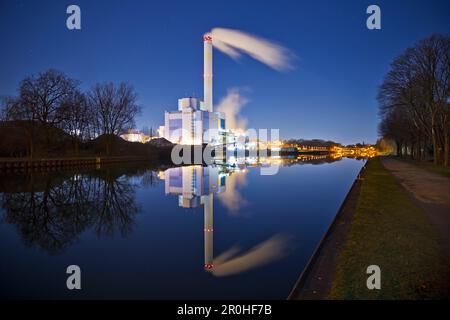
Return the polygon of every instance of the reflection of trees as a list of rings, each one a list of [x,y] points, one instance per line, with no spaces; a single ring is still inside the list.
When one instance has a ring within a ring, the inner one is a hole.
[[[52,254],[57,254],[63,251],[77,240],[77,236],[91,226],[100,235],[113,235],[116,229],[123,236],[127,235],[132,229],[134,217],[138,210],[134,200],[135,186],[125,177],[117,178],[107,174],[103,176],[74,175],[58,184],[54,183],[57,178],[46,177],[44,183],[35,181],[31,175],[31,192],[3,193],[1,201],[4,213],[3,221],[16,225],[25,243],[30,246],[35,245]]]
[[[123,177],[116,179],[107,179],[102,181],[98,181],[96,191],[95,201],[93,204],[92,210],[96,213],[93,217],[93,223],[97,234],[113,236],[116,228],[122,236],[125,236],[132,231],[134,214],[138,211],[138,209],[134,202],[134,196],[135,186],[129,182],[128,178]]]

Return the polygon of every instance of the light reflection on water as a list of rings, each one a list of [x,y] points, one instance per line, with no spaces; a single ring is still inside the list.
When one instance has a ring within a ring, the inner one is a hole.
[[[157,170],[140,167],[114,167],[93,171],[51,174],[46,173],[4,177],[0,179],[1,202],[0,247],[0,296],[12,298],[209,298],[285,298],[329,225],[363,163],[354,159],[332,159],[323,156],[298,159],[271,159],[281,165],[278,175],[260,176],[259,166],[268,162],[262,161],[230,166],[189,166]],[[78,292],[65,289],[65,268],[71,264],[80,265],[82,272],[82,290]]]

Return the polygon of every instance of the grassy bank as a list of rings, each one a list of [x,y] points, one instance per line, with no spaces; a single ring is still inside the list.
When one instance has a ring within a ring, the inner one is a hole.
[[[335,277],[329,298],[336,299],[413,299],[444,298],[448,297],[448,287],[449,282],[448,265],[441,253],[438,243],[438,234],[420,208],[416,206],[403,189],[383,166],[379,158],[374,158],[369,160],[355,215],[353,219],[346,243],[340,254]],[[370,265],[378,265],[381,269],[381,290],[368,290],[366,286],[367,277],[366,268]]]

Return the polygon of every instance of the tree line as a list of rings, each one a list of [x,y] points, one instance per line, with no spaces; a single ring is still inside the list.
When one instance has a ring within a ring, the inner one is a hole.
[[[57,70],[51,69],[36,75],[28,76],[20,82],[17,96],[2,97],[2,106],[1,121],[14,121],[21,124],[21,129],[28,139],[28,155],[32,157],[35,151],[35,143],[38,136],[44,136],[45,145],[49,147],[56,128],[61,129],[72,138],[74,146],[78,153],[79,144],[105,134],[105,145],[106,153],[110,154],[113,137],[121,134],[134,125],[135,116],[140,112],[141,108],[137,102],[137,94],[132,86],[124,82],[117,84],[109,82],[95,84],[89,91],[83,92],[80,88],[80,82]]]
[[[449,139],[450,135],[450,36],[441,34],[434,34],[407,49],[398,57],[394,60],[378,92],[379,112],[381,120],[379,127],[379,132],[382,137],[395,142],[398,156],[407,156],[420,160],[428,160],[431,156],[436,164],[448,166],[449,162],[450,143]]]

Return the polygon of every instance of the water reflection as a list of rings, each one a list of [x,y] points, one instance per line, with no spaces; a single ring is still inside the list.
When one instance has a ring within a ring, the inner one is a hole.
[[[243,169],[234,171],[233,174],[228,176],[226,184],[227,184],[226,192],[219,193],[217,197],[220,203],[227,209],[230,214],[234,215],[238,215],[241,209],[245,207],[249,203],[242,195],[240,191],[241,188],[247,185],[247,177],[248,169]]]
[[[92,170],[52,173],[31,173],[0,176],[0,258],[2,264],[0,296],[39,298],[70,298],[74,294],[65,289],[65,267],[74,262],[82,267],[86,283],[83,298],[274,298],[285,298],[338,209],[341,202],[362,164],[352,160],[332,159],[326,156],[311,155],[299,157],[249,159],[225,165],[219,164],[208,167],[196,166],[158,169],[144,165],[124,164]],[[284,167],[275,176],[260,176],[259,166],[270,165],[274,163]],[[319,166],[315,165],[335,161],[340,164]],[[265,290],[256,290],[262,282]],[[28,270],[30,265],[40,266]]]
[[[214,258],[213,251],[214,227],[213,223],[214,205],[214,195],[218,194],[225,206],[233,212],[242,204],[246,202],[236,189],[238,179],[245,179],[246,169],[236,166],[211,166],[207,167],[197,166],[183,166],[185,167],[172,168],[160,173],[159,177],[165,181],[165,194],[170,195],[178,195],[178,203],[181,208],[196,208],[202,206],[204,210],[204,267],[206,271],[211,271],[213,275],[221,277],[240,273],[269,263],[282,258],[287,252],[289,237],[282,234],[278,234],[262,242],[246,252],[238,255],[240,248],[236,245]],[[233,182],[229,186],[227,179]]]
[[[288,238],[284,235],[277,235],[265,240],[246,253],[236,256],[238,250],[235,246],[213,259],[213,235],[214,231],[213,216],[215,196],[231,215],[237,215],[248,203],[239,190],[246,185],[248,168],[276,163],[281,166],[309,163],[316,164],[338,161],[342,158],[334,158],[324,155],[306,155],[306,156],[275,158],[247,158],[244,162],[234,161],[226,165],[177,167],[157,172],[147,168],[99,170],[87,173],[62,174],[38,173],[16,176],[12,179],[2,178],[0,183],[2,214],[1,221],[15,226],[27,246],[35,246],[51,254],[58,254],[77,242],[79,235],[86,230],[92,230],[99,236],[113,236],[118,233],[123,238],[133,231],[135,216],[140,209],[135,200],[136,188],[153,185],[158,181],[164,180],[166,195],[178,195],[178,206],[185,208],[204,207],[204,267],[216,275],[230,274],[280,258],[282,254],[272,255],[270,251],[283,252]],[[139,185],[132,177],[140,177]]]
[[[288,254],[289,243],[292,237],[290,236],[282,234],[278,234],[262,242],[246,252],[239,255],[240,247],[236,245],[224,252],[214,259],[214,268],[212,271],[214,275],[220,277],[238,274],[260,266],[262,266],[282,258]]]
[[[203,206],[204,210],[204,269],[209,270],[214,268],[213,253],[213,237],[214,227],[213,222],[214,198],[214,194],[223,193],[226,187],[226,177],[230,175],[235,170],[240,169],[224,166],[211,166],[207,167],[199,166],[183,166],[185,167],[170,168],[158,176],[165,181],[165,191],[166,195],[178,195],[178,203],[180,207],[187,208],[194,208]]]
[[[24,184],[28,190],[14,193],[4,192],[1,198],[1,205],[3,209],[2,221],[15,225],[24,242],[28,246],[36,246],[51,254],[59,254],[76,242],[78,235],[90,227],[100,236],[112,236],[117,232],[124,237],[132,231],[134,218],[139,209],[134,202],[135,187],[126,176],[117,177],[106,172],[99,176],[83,174],[75,174],[64,178],[57,176],[37,174],[31,174],[24,179]]]

